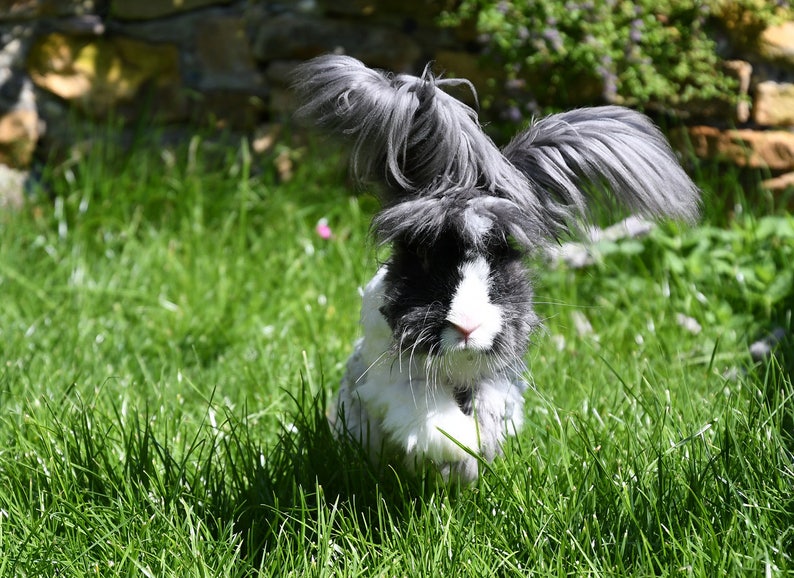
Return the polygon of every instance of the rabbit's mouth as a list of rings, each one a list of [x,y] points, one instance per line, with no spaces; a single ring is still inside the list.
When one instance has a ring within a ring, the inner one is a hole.
[[[456,389],[463,388],[470,388],[485,378],[500,372],[513,363],[508,356],[499,356],[491,350],[481,351],[470,348],[444,352],[428,358],[429,365],[427,373],[431,381],[441,380],[447,385]]]

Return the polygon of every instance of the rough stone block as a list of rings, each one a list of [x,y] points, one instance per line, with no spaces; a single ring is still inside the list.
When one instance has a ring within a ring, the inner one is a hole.
[[[0,164],[16,168],[27,168],[31,163],[39,136],[38,123],[38,114],[33,110],[14,110],[0,116]]]
[[[407,9],[405,0],[316,0],[323,13],[353,16],[381,16],[386,15],[410,18],[417,22],[432,23],[446,6],[444,0],[429,0],[411,3],[410,9]]]
[[[753,118],[758,124],[766,126],[794,126],[794,83],[779,83],[767,81],[757,84],[753,106]]]
[[[18,20],[45,17],[79,15],[96,13],[98,1],[92,0],[0,0],[0,20]]]
[[[25,183],[28,176],[26,172],[14,169],[0,164],[0,210],[18,209],[23,205],[24,199]]]
[[[16,23],[0,23],[0,69],[4,73],[10,68],[24,66],[25,55],[31,43],[37,32],[35,23],[25,21]]]
[[[232,0],[112,0],[110,7],[111,15],[122,20],[145,20],[159,18],[214,5],[228,5]]]
[[[680,150],[693,152],[699,158],[731,163],[741,167],[752,168],[767,168],[778,171],[787,171],[794,170],[794,133],[782,130],[758,131],[747,129],[722,130],[712,126],[693,126],[682,130],[674,131],[671,135],[671,141]]]
[[[785,64],[794,68],[794,21],[791,21],[767,28],[761,34],[757,42],[757,53],[763,58],[769,61]]]
[[[162,120],[178,120],[184,118],[186,113],[178,62],[179,56],[177,49],[170,45],[153,45],[122,37],[97,38],[73,37],[54,32],[38,40],[31,49],[29,60],[29,74],[36,85],[72,103],[91,117],[100,118],[114,112],[126,116],[133,116],[147,109]]]
[[[262,79],[257,69],[251,50],[243,19],[239,17],[223,17],[198,21],[196,28],[196,64],[201,76],[198,87],[205,90],[230,89],[260,92],[262,87]]]
[[[749,62],[742,60],[729,60],[724,62],[724,69],[726,73],[736,79],[738,83],[738,95],[740,99],[734,110],[735,120],[740,123],[744,123],[748,121],[750,117],[750,107],[747,98],[749,94],[750,85],[753,71],[753,66]]]
[[[363,25],[353,21],[323,19],[307,15],[286,14],[269,19],[265,19],[258,28],[253,50],[255,58],[261,61],[286,60],[303,60],[325,53],[334,52],[348,54],[357,58],[369,65],[397,71],[414,71],[420,52],[418,44],[408,36],[391,28]]]
[[[765,180],[761,183],[763,187],[775,193],[781,193],[794,190],[794,171]]]

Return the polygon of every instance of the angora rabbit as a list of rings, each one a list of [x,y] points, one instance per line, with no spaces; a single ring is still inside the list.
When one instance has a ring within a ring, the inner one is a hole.
[[[500,151],[482,130],[473,109],[441,90],[444,85],[468,81],[437,79],[426,69],[422,77],[371,70],[352,57],[333,55],[310,60],[297,68],[294,87],[302,104],[297,114],[352,142],[352,171],[359,180],[378,183],[382,206],[372,222],[378,242],[391,244],[391,256],[364,289],[362,311],[363,334],[348,361],[337,403],[334,427],[364,444],[374,457],[402,460],[409,469],[436,467],[445,479],[472,482],[478,478],[480,460],[493,461],[506,437],[514,434],[523,425],[524,359],[531,333],[541,323],[533,308],[526,257],[587,216],[588,193],[603,192],[603,202],[612,199],[641,214],[693,221],[698,214],[699,191],[680,166],[660,131],[642,114],[617,106],[586,108],[549,116],[533,123]]]

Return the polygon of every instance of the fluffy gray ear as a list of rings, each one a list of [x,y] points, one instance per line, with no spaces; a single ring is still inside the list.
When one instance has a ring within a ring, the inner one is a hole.
[[[441,90],[443,86],[462,83],[472,87],[466,80],[436,79],[427,67],[421,77],[404,74],[395,75],[371,69],[352,57],[326,54],[296,67],[293,87],[302,105],[297,112],[298,116],[310,119],[329,132],[352,141],[353,147],[351,163],[355,176],[361,180],[379,182],[386,185],[396,197],[434,195],[450,190],[476,190],[493,191],[502,185],[511,185],[510,180],[523,180],[479,126],[475,110]]]
[[[546,117],[534,123],[512,140],[503,150],[504,154],[537,188],[552,228],[561,227],[572,216],[586,216],[589,203],[588,192],[600,192],[607,202],[616,202],[639,214],[652,217],[668,217],[691,222],[697,219],[699,211],[699,190],[684,171],[660,130],[643,114],[617,105],[578,109]]]

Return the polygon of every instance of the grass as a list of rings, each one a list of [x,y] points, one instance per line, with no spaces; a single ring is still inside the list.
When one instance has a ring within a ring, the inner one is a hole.
[[[145,142],[126,154],[98,139],[88,156],[45,168],[43,191],[20,212],[0,216],[0,576],[191,576],[636,575],[794,575],[794,462],[792,458],[792,385],[785,359],[752,364],[746,345],[775,324],[791,327],[791,288],[774,281],[789,269],[791,216],[774,217],[774,227],[759,213],[728,219],[719,199],[743,193],[736,180],[702,169],[699,179],[710,196],[704,226],[685,230],[665,225],[647,239],[597,247],[598,263],[581,271],[538,262],[537,301],[546,324],[529,356],[534,387],[527,399],[527,426],[473,488],[440,488],[397,471],[372,469],[356,448],[333,441],[324,417],[357,331],[358,287],[373,273],[378,255],[366,237],[373,200],[350,192],[336,163],[313,148],[282,149],[297,161],[294,178],[280,183],[269,155],[252,160],[245,144],[218,150],[197,138],[184,148],[165,150]],[[327,218],[335,236],[324,241],[313,230],[319,218]],[[679,322],[686,317],[702,327],[697,335]]]

